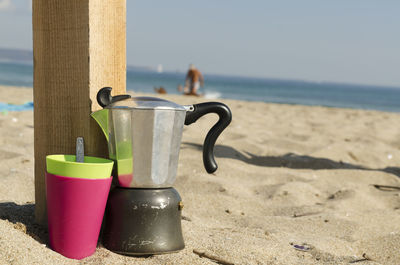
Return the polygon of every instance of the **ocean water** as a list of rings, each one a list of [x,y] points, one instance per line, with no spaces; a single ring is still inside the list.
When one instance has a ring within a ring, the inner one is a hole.
[[[396,112],[400,112],[400,88],[373,86],[313,82],[286,80],[253,78],[226,76],[209,75],[204,75],[205,81],[205,87],[199,91],[208,99],[215,99],[222,98],[279,103],[309,105],[316,105],[334,107],[340,107],[362,109],[370,109]],[[151,93],[154,91],[154,87],[164,87],[169,94],[180,94],[177,90],[178,85],[184,85],[185,77],[185,73],[173,73],[169,72],[159,73],[153,71],[137,70],[127,70],[127,90]],[[21,86],[32,87],[33,83],[32,71],[33,71],[32,65],[27,64],[3,63],[0,63],[0,85]]]

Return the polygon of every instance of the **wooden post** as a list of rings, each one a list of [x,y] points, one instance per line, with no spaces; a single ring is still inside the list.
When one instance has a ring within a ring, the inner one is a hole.
[[[90,116],[91,112],[100,109],[96,100],[96,94],[99,89],[105,86],[112,86],[114,94],[125,94],[126,78],[126,0],[33,0],[33,39],[34,61],[34,138],[35,160],[35,214],[37,223],[46,224],[45,172],[46,168],[45,156],[49,154],[74,154],[76,138],[83,135],[85,142],[85,150],[87,155],[106,156],[107,145],[99,127]]]

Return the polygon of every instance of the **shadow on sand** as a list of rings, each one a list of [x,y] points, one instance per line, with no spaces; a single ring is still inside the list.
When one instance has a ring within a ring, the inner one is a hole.
[[[214,153],[216,157],[235,159],[239,160],[252,165],[268,167],[284,167],[294,169],[312,169],[316,170],[329,169],[353,169],[373,171],[380,171],[393,174],[400,177],[400,168],[396,167],[388,167],[381,169],[374,169],[359,165],[347,163],[340,161],[335,161],[328,159],[294,154],[290,153],[280,156],[260,156],[247,152],[243,153],[229,146],[221,145],[215,145]],[[202,151],[202,145],[188,142],[184,142],[182,148],[190,147]]]
[[[19,230],[24,232],[42,244],[47,244],[48,238],[46,229],[35,222],[34,211],[34,204],[29,204],[19,205],[13,202],[2,202],[0,205],[0,219],[7,220],[12,223],[13,223],[15,228]]]

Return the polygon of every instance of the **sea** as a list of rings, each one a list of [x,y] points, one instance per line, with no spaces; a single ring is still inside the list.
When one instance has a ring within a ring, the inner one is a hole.
[[[400,87],[393,87],[347,84],[323,82],[314,82],[298,80],[242,77],[236,76],[227,76],[208,74],[204,74],[205,82],[205,86],[200,91],[206,99],[215,100],[220,98],[229,99],[235,99],[249,101],[257,101],[275,103],[309,105],[361,109],[367,109],[394,112],[400,112]],[[127,90],[148,93],[153,93],[155,88],[163,87],[170,94],[179,94],[177,87],[184,84],[185,80],[185,73],[179,72],[158,72],[154,70],[135,68],[128,68],[127,73]],[[28,64],[8,62],[0,62],[0,85],[33,87],[33,68],[32,64]]]

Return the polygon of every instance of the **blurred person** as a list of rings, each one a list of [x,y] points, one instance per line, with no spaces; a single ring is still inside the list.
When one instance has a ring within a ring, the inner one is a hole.
[[[186,76],[185,84],[185,88],[187,88],[188,88],[188,92],[186,92],[186,89],[184,89],[186,95],[191,95],[200,96],[197,91],[198,91],[199,87],[204,87],[204,80],[203,76],[199,70],[192,64],[190,64],[189,69]]]
[[[167,94],[167,92],[165,88],[161,86],[159,88],[155,87],[154,86],[154,91],[159,94]]]

